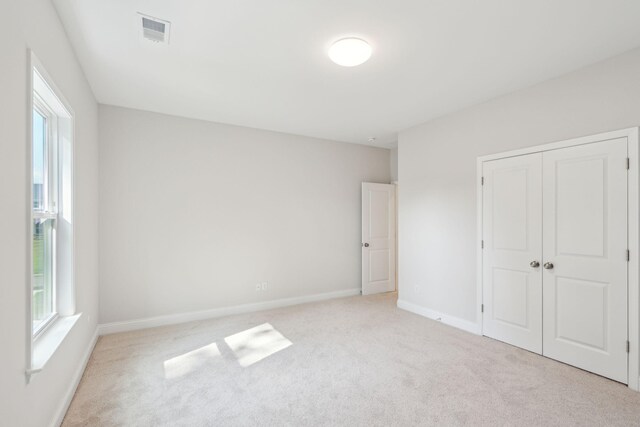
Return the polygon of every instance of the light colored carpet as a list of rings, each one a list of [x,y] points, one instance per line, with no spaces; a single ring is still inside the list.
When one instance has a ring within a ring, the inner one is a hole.
[[[311,425],[545,425],[640,425],[640,396],[623,385],[494,340],[470,334],[395,308],[395,294],[355,297],[102,337],[97,345],[65,419],[63,426],[146,426]]]

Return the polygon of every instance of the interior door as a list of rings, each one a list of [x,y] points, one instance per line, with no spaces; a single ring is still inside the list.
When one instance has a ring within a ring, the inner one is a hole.
[[[627,384],[627,162],[627,144],[624,138],[551,151],[543,152],[543,238],[544,242],[543,295],[544,318],[543,335],[544,355]]]
[[[483,334],[537,353],[542,353],[542,275],[541,270],[542,240],[542,154],[537,153],[485,162],[483,168]]]
[[[396,291],[395,272],[396,229],[395,224],[395,186],[387,184],[362,183],[362,291],[363,295],[392,291]]]

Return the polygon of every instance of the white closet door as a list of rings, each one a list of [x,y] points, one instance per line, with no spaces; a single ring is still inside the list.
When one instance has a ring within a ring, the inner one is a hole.
[[[544,262],[543,275],[543,355],[627,384],[627,169],[626,165],[627,151],[626,138],[543,152],[543,258]]]
[[[542,155],[538,153],[486,162],[483,165],[483,238],[484,242],[483,259],[483,334],[537,353],[542,353],[542,285],[541,281],[542,227]]]

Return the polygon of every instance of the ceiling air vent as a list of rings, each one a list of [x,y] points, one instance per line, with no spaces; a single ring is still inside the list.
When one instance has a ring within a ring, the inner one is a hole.
[[[142,31],[142,38],[158,43],[169,43],[170,22],[138,13],[141,19]]]

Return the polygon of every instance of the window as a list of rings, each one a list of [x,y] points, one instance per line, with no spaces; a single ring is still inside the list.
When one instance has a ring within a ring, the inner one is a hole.
[[[31,328],[33,336],[37,337],[60,316],[74,315],[73,280],[73,247],[72,200],[73,196],[71,139],[72,135],[72,115],[44,77],[44,71],[34,65],[32,72],[33,92],[31,151],[31,213],[32,223],[31,244],[32,248],[31,271]]]
[[[32,311],[33,332],[37,333],[56,315],[55,306],[55,279],[54,275],[55,255],[55,222],[56,218],[55,199],[51,190],[55,185],[56,179],[52,165],[56,161],[51,149],[50,127],[51,123],[50,114],[43,112],[43,108],[34,101],[33,118],[32,158],[33,172],[32,180],[33,208],[33,234],[32,238],[33,252]]]

